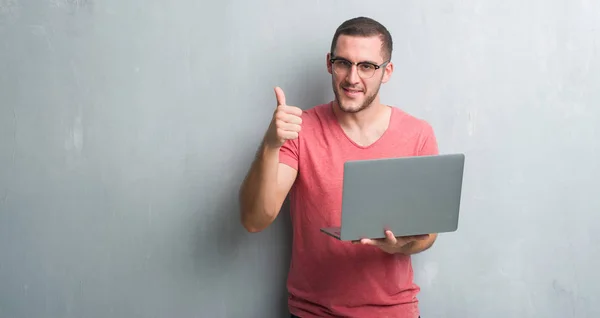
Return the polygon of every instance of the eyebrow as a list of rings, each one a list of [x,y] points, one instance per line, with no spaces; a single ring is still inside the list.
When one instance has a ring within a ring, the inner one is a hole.
[[[375,62],[368,60],[364,60],[366,61],[360,61],[356,63],[369,63],[375,65],[380,65],[380,63]],[[350,60],[344,57],[340,56],[334,56],[331,58],[336,59],[341,59],[346,61],[351,62]],[[383,63],[385,63],[384,61]]]

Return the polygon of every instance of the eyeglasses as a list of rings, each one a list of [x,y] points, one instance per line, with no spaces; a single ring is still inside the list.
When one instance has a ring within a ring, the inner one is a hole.
[[[360,62],[356,63],[340,58],[331,58],[330,61],[331,62],[333,71],[338,75],[343,76],[347,75],[351,69],[355,64],[357,67],[357,71],[360,78],[366,79],[371,78],[375,73],[379,69],[389,63],[389,60],[382,63],[383,64],[378,65],[368,62]]]

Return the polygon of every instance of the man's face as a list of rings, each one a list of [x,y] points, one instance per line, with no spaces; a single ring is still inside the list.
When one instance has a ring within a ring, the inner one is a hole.
[[[356,113],[370,106],[377,97],[381,84],[388,81],[393,70],[393,66],[390,62],[377,69],[377,67],[385,62],[382,52],[382,42],[379,36],[365,37],[341,35],[338,39],[335,51],[333,57],[328,54],[327,59],[328,70],[332,77],[332,84],[334,93],[340,109],[345,112],[352,113]],[[332,58],[338,60],[333,63],[330,61]]]

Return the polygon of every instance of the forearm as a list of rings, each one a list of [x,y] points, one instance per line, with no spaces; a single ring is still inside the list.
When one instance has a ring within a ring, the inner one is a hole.
[[[278,212],[277,205],[277,196],[275,194],[277,190],[277,178],[279,158],[279,149],[271,148],[261,145],[254,160],[245,180],[242,184],[240,191],[240,205],[242,224],[249,232],[257,232],[267,227],[275,218]]]

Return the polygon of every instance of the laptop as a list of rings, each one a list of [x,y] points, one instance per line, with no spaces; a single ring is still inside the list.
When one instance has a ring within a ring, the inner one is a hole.
[[[341,227],[321,228],[322,232],[342,241],[355,241],[364,238],[385,238],[384,231],[389,229],[397,236],[405,236],[435,233],[453,232],[457,230],[462,189],[465,155],[461,154],[442,154],[436,155],[349,161],[344,163],[343,190],[342,198]]]

